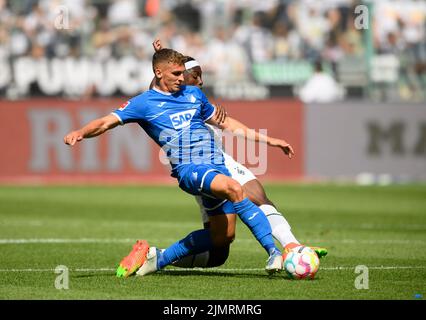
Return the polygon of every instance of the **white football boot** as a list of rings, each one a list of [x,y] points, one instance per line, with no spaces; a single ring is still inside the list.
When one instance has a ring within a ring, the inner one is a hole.
[[[265,271],[269,274],[271,274],[282,271],[283,267],[283,263],[282,254],[278,251],[274,251],[269,257],[266,264]]]

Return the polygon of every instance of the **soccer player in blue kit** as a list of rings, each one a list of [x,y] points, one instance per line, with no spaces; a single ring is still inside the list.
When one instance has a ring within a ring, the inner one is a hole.
[[[155,247],[148,247],[145,259],[141,260],[141,264],[124,271],[124,277],[137,271],[137,275],[145,275],[157,271],[186,256],[207,251],[214,247],[228,246],[235,236],[236,214],[245,223],[268,254],[268,259],[265,269],[269,274],[282,270],[282,258],[280,250],[276,247],[271,232],[271,227],[264,213],[250,201],[239,183],[230,177],[230,173],[225,167],[222,151],[215,143],[214,138],[204,123],[220,126],[214,119],[215,108],[197,86],[183,86],[185,68],[183,55],[171,49],[162,49],[153,55],[153,68],[155,76],[154,88],[131,99],[119,109],[109,115],[92,121],[81,129],[71,132],[64,137],[64,142],[71,146],[85,138],[95,137],[119,125],[134,122],[138,123],[147,133],[166,153],[172,168],[172,176],[178,180],[181,189],[193,195],[202,195],[203,206],[209,211],[210,229],[196,230],[162,251]]]
[[[231,156],[224,151],[223,154],[225,161],[225,165],[230,173],[232,178],[239,182],[249,199],[261,209],[266,215],[272,229],[272,234],[282,247],[284,252],[283,256],[291,250],[301,245],[292,232],[289,224],[283,215],[278,211],[273,203],[269,200],[261,183],[251,171],[243,165],[234,160]],[[218,123],[222,124],[226,121],[224,128],[243,135],[246,139],[258,142],[263,142],[272,147],[278,147],[291,159],[294,154],[292,147],[284,140],[271,137],[266,135],[262,135],[250,129],[239,121],[228,116],[225,110],[222,106],[215,104],[216,109],[215,116]],[[211,250],[195,255],[189,255],[182,259],[173,263],[173,266],[187,268],[199,267],[204,268],[214,267],[222,265],[226,260],[229,254],[230,245],[222,247],[216,247]],[[185,84],[197,86],[202,90],[203,84],[202,76],[203,72],[201,66],[193,57],[186,56],[185,66],[186,70],[184,74]],[[204,207],[200,196],[195,196],[197,202],[200,207],[200,212],[205,229],[209,227],[209,220],[207,211]],[[131,264],[132,257],[137,260],[137,255],[141,248],[137,245],[128,256],[123,259],[122,265]],[[221,138],[221,130],[213,125],[206,124],[208,128],[214,135],[218,142],[218,145],[222,145]],[[320,247],[311,247],[321,259],[327,254],[327,249]],[[154,50],[158,51],[163,48],[160,40],[156,39],[153,43]],[[151,89],[155,81],[155,76],[150,87]]]

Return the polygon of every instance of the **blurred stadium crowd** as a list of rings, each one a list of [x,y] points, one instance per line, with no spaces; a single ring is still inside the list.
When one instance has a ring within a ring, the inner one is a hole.
[[[213,86],[219,82],[225,84],[250,82],[260,86],[285,85],[296,88],[312,75],[314,62],[321,61],[325,71],[343,87],[360,87],[363,93],[375,79],[378,88],[390,86],[391,98],[407,101],[426,101],[426,2],[421,0],[373,0],[370,34],[364,29],[356,27],[356,7],[364,3],[352,0],[301,1],[282,0],[79,0],[0,0],[0,96],[17,97],[33,94],[36,81],[44,94],[51,95],[66,92],[66,86],[56,86],[61,89],[49,91],[39,78],[43,71],[36,72],[32,78],[19,75],[35,65],[44,65],[36,62],[66,59],[81,60],[100,63],[131,57],[128,69],[142,69],[134,90],[120,90],[126,94],[133,94],[147,87],[152,76],[150,61],[153,51],[151,43],[156,38],[160,38],[164,45],[196,58],[203,65],[206,86]],[[97,90],[94,79],[85,82],[84,88],[68,92],[70,96],[112,95],[121,87]],[[75,64],[59,67],[48,63],[46,81],[55,84],[54,68],[80,70]],[[369,43],[373,54],[371,58],[378,68],[374,74],[366,63]],[[35,64],[31,64],[22,57],[30,57]],[[77,77],[69,75],[64,81]]]

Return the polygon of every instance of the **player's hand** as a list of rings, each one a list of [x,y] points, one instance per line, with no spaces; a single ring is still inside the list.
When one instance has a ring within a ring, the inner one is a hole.
[[[291,159],[294,155],[294,151],[291,145],[284,140],[278,139],[271,139],[270,143],[268,143],[272,146],[278,147],[282,149],[285,154]]]
[[[64,142],[65,144],[73,146],[77,142],[82,140],[83,139],[83,135],[78,131],[74,131],[72,132],[71,132],[64,137]]]
[[[162,49],[164,47],[162,47],[160,39],[155,39],[155,40],[152,44],[154,48],[155,52],[156,52]]]
[[[223,123],[225,120],[227,116],[227,113],[224,107],[218,104],[215,104],[216,109],[214,119],[219,125]]]

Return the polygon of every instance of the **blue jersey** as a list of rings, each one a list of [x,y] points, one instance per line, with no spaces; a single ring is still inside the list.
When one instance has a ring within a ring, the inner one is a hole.
[[[208,102],[207,98],[199,88],[194,86],[182,86],[181,90],[173,94],[164,92],[154,88],[130,99],[127,103],[112,113],[119,119],[122,124],[137,122],[146,132],[165,152],[172,167],[172,176],[178,177],[180,172],[189,164],[207,164],[224,165],[223,150],[216,144],[213,136],[204,123],[214,115],[215,107]]]

